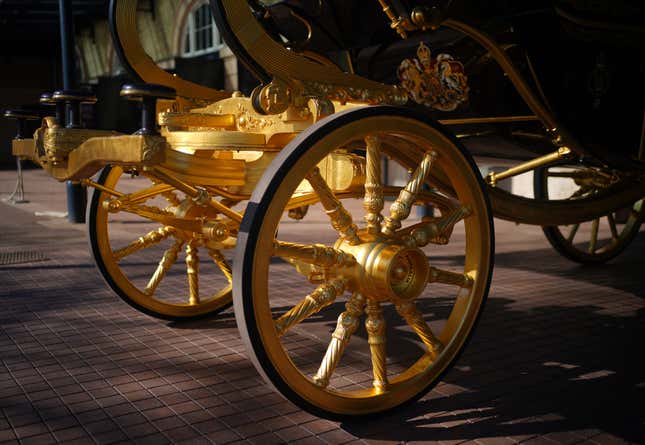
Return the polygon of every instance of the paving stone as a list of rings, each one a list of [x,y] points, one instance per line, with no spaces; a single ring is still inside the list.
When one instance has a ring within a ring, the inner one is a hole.
[[[285,428],[277,431],[276,434],[282,438],[286,442],[291,442],[295,440],[301,439],[312,435],[312,433],[306,429],[299,426],[293,426],[291,427]]]
[[[56,438],[50,433],[42,434],[25,438],[20,440],[20,443],[26,445],[39,445],[56,444],[57,442]]]
[[[328,443],[346,443],[351,441],[355,439],[353,435],[341,429],[335,429],[337,430],[328,431],[317,436]]]
[[[17,439],[15,434],[13,430],[11,429],[2,429],[4,430],[0,430],[0,443],[2,443],[15,440]]]
[[[244,438],[248,438],[259,435],[269,432],[269,429],[261,423],[251,422],[253,423],[246,423],[235,427],[234,429],[240,436]]]
[[[84,428],[79,426],[77,427],[73,427],[54,431],[54,435],[59,442],[64,443],[71,440],[88,436],[88,434]]]
[[[113,430],[106,432],[93,435],[94,440],[99,444],[105,444],[105,445],[127,441],[129,440],[126,434],[120,430]]]
[[[45,433],[48,433],[48,430],[44,423],[35,423],[33,424],[21,426],[14,429],[17,438],[22,440],[28,437],[37,435]]]
[[[216,444],[225,444],[233,442],[239,440],[240,436],[232,430],[220,430],[206,434],[206,436]],[[268,443],[265,445],[269,445]]]
[[[270,432],[257,436],[246,439],[253,444],[262,445],[271,445],[284,444],[285,442],[283,438],[272,432]]]

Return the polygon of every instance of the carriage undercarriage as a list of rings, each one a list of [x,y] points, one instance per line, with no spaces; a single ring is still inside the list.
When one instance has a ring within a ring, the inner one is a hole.
[[[471,38],[500,66],[532,114],[436,118],[423,108],[403,106],[415,93],[346,72],[321,55],[283,46],[261,25],[252,9],[233,0],[212,1],[219,28],[229,32],[229,45],[264,81],[250,96],[206,89],[165,73],[144,56],[131,16],[138,2],[112,1],[111,10],[115,38],[125,63],[148,85],[125,87],[121,95],[144,102],[142,129],[135,136],[66,127],[62,118],[46,117],[33,139],[14,140],[14,155],[34,160],[58,180],[75,180],[93,188],[88,224],[90,243],[98,267],[110,287],[127,303],[148,314],[165,319],[190,319],[215,314],[233,304],[240,331],[256,369],[282,394],[305,409],[327,417],[360,416],[386,411],[423,395],[455,361],[471,335],[486,299],[493,267],[493,216],[543,227],[550,242],[564,255],[579,262],[604,262],[620,252],[639,231],[645,186],[640,147],[628,168],[619,168],[603,159],[590,158],[588,150],[557,121],[534,87],[524,77],[504,47],[475,27],[443,16],[439,24]],[[535,136],[552,149],[483,179],[464,144],[470,136],[449,129],[518,122],[540,123],[543,131]],[[403,35],[439,26],[435,16],[415,10],[399,16],[386,1],[379,1],[394,31]],[[330,315],[338,318],[334,328],[316,347],[296,348],[294,338],[307,335],[308,320]],[[533,170],[535,199],[515,196],[497,187],[503,180]],[[405,183],[390,184],[382,169],[391,164],[410,173]],[[289,224],[306,224],[315,220],[310,240],[290,236]],[[373,370],[371,381],[354,381],[352,366],[362,360]],[[573,194],[554,200],[552,180],[574,183]],[[456,244],[461,253],[451,263],[442,262],[442,247]],[[464,99],[448,94],[437,105],[450,111]],[[574,239],[583,224],[590,223],[589,239],[582,248]],[[364,328],[363,351],[355,351],[349,340]],[[291,270],[291,282],[275,282],[272,270]],[[83,99],[61,95],[53,101],[75,103]],[[608,226],[608,240],[600,235],[601,220]],[[453,72],[460,75],[458,62],[450,61]],[[349,366],[342,366],[344,356],[351,357]],[[180,278],[170,272],[182,267]],[[133,237],[130,226],[142,231]],[[155,265],[143,271],[143,263]]]

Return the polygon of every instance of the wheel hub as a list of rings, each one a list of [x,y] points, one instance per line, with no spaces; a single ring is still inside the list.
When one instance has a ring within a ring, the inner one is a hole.
[[[211,207],[197,204],[191,199],[184,199],[177,207],[171,208],[176,217],[183,218],[213,220],[217,218],[218,214],[216,210]],[[177,236],[187,241],[195,238],[195,233],[185,230],[177,229]]]
[[[357,245],[352,245],[344,240],[340,240],[335,247],[354,256],[356,263],[352,268],[342,271],[342,275],[347,276],[350,281],[350,287],[374,300],[399,302],[417,298],[424,290],[428,279],[430,268],[426,255],[418,248],[404,245],[400,240],[376,237],[362,232],[360,238],[369,240]]]

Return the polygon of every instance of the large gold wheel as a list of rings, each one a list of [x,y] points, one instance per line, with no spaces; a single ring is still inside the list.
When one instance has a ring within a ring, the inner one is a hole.
[[[472,160],[459,143],[423,113],[395,107],[367,107],[337,114],[324,120],[300,135],[282,151],[261,179],[248,206],[238,238],[234,276],[234,303],[237,322],[257,370],[288,399],[315,414],[332,418],[360,416],[383,412],[420,397],[435,384],[463,350],[486,300],[492,270],[493,234],[491,215],[483,183]],[[387,157],[389,170],[409,171],[409,178],[398,186],[386,183],[381,167]],[[311,206],[300,221],[289,220],[288,210],[304,202]],[[361,166],[339,167],[343,159],[365,152]],[[359,186],[339,184],[349,168]],[[414,208],[432,206],[434,216],[420,217]],[[397,197],[390,206],[386,203],[388,195]]]
[[[627,248],[639,231],[643,216],[643,200],[639,200],[628,208],[624,208],[595,219],[565,226],[551,226],[543,227],[543,231],[547,239],[554,249],[563,256],[573,261],[584,264],[599,264],[611,260]],[[574,201],[592,198],[621,179],[616,173],[597,167],[559,163],[546,167],[536,169],[534,173],[534,192],[536,199]]]
[[[91,199],[88,226],[90,242],[95,261],[103,277],[111,288],[127,303],[145,313],[159,318],[175,320],[196,318],[214,314],[230,306],[232,298],[232,280],[229,253],[232,246],[217,245],[204,239],[200,234],[172,225],[173,218],[182,219],[215,219],[219,217],[211,208],[197,205],[193,200],[165,184],[135,172],[124,172],[121,167],[107,167],[101,174],[98,182],[104,190],[95,189]],[[166,216],[168,223],[159,222]]]

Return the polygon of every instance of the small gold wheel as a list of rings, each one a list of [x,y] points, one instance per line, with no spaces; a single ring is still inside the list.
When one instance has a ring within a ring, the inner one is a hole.
[[[248,205],[238,238],[234,275],[234,303],[237,322],[251,358],[259,372],[289,400],[318,415],[330,418],[353,417],[383,412],[420,397],[439,381],[442,374],[454,363],[473,330],[487,296],[493,264],[493,224],[483,182],[467,151],[424,113],[395,107],[366,107],[337,114],[317,123],[290,143],[265,172]],[[408,179],[394,186],[384,180],[385,159],[390,172],[397,168]],[[289,209],[307,203],[310,210],[298,222],[288,217]],[[361,156],[361,162],[345,168],[332,167],[353,156]],[[347,188],[340,179],[351,173],[356,181]],[[432,206],[431,216],[420,216],[416,208]]]
[[[105,190],[95,189],[91,198],[88,222],[89,240],[96,264],[107,284],[127,303],[146,314],[163,319],[176,320],[192,319],[215,314],[232,305],[232,283],[230,260],[226,246],[208,241],[200,234],[173,225],[173,218],[215,220],[218,216],[210,208],[199,206],[192,200],[169,186],[142,175],[125,172],[120,166],[105,167],[97,181]]]
[[[617,256],[627,248],[639,231],[643,216],[643,200],[639,200],[629,208],[624,208],[595,219],[565,226],[553,226],[543,227],[543,231],[548,241],[556,251],[566,258],[582,264],[598,264],[606,262]],[[621,179],[611,172],[598,167],[558,163],[547,167],[536,169],[534,173],[534,192],[536,199],[547,200],[585,200],[594,196]]]

